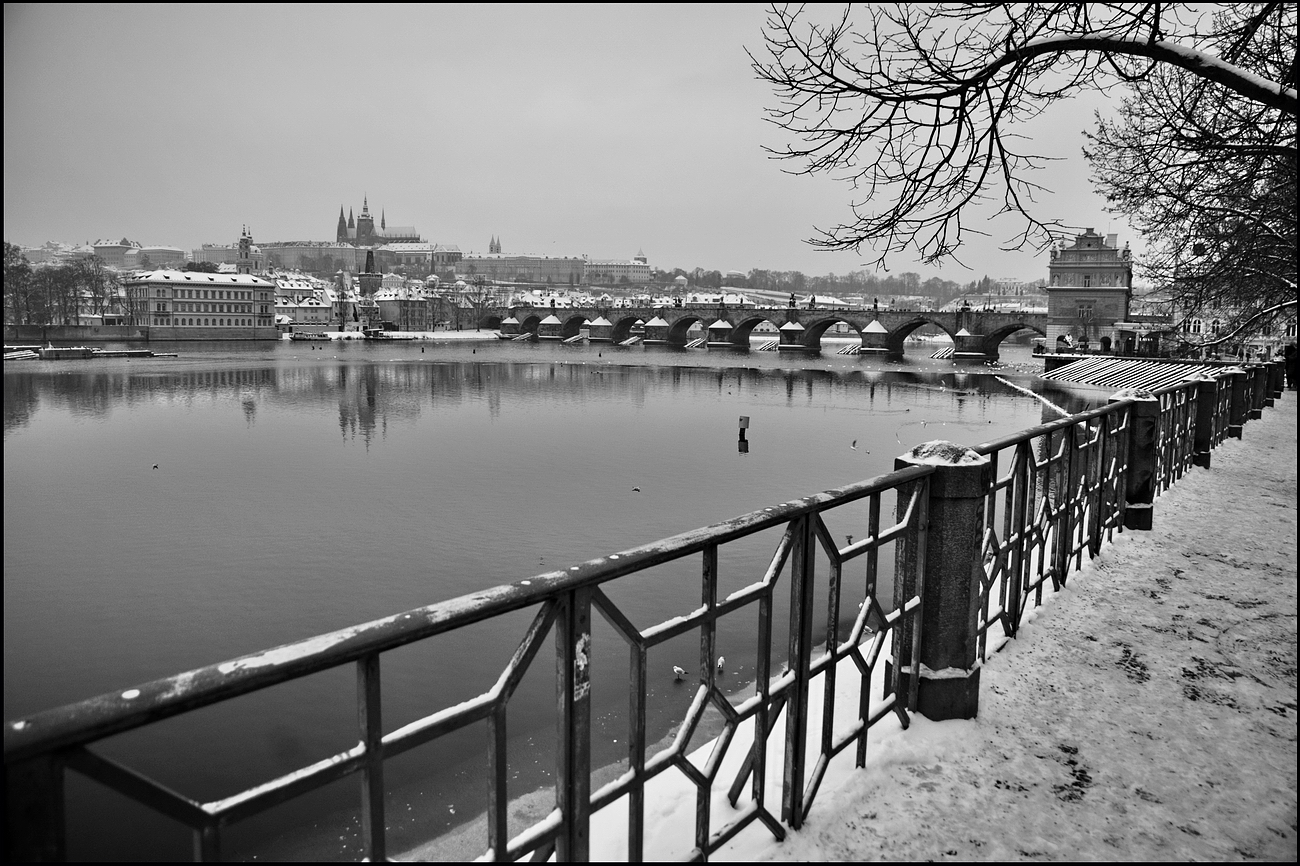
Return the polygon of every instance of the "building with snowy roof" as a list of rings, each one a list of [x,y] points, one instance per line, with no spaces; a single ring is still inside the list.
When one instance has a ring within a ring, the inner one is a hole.
[[[258,339],[258,330],[267,329],[274,334],[275,300],[275,284],[250,274],[218,274],[160,269],[138,273],[124,282],[127,325],[151,327],[151,339]]]

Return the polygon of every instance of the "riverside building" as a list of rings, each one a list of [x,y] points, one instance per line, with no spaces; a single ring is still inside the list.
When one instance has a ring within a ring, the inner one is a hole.
[[[215,274],[161,269],[137,274],[124,283],[128,325],[147,328],[149,340],[181,340],[276,339],[275,318],[275,284],[252,274]]]
[[[1108,351],[1122,339],[1115,323],[1127,321],[1132,294],[1132,259],[1127,244],[1120,250],[1115,233],[1102,236],[1089,227],[1069,245],[1064,242],[1053,248],[1049,265],[1047,343],[1061,351],[1084,345]]]

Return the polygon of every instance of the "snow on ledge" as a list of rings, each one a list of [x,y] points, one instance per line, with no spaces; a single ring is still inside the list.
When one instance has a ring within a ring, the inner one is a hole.
[[[987,458],[982,456],[972,449],[962,445],[942,440],[933,440],[916,445],[907,455],[909,459],[920,464],[941,466],[956,465],[970,465],[987,462]]]
[[[1126,399],[1143,400],[1157,400],[1158,398],[1149,390],[1141,388],[1131,387],[1117,392],[1111,396],[1110,400],[1122,400]]]

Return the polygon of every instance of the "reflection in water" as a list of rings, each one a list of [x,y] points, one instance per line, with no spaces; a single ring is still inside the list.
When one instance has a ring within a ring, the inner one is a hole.
[[[938,437],[971,444],[1039,423],[1040,404],[986,376],[853,366],[841,370],[612,364],[408,358],[376,360],[361,353],[308,362],[260,351],[192,363],[117,365],[109,369],[35,365],[5,371],[5,714],[7,718],[478,590],[891,470],[894,457],[916,441]],[[252,721],[200,715],[157,740],[132,741],[119,753],[181,788],[217,796],[355,741],[354,709],[304,687],[307,696],[268,697]],[[471,696],[494,681],[527,619],[429,650],[385,655],[385,719],[399,724]],[[420,832],[446,827],[449,805],[466,812],[463,778],[482,778],[472,740],[425,747],[421,764],[393,773],[397,802],[440,806]],[[618,603],[644,625],[682,612],[698,600],[698,562],[623,590]],[[524,684],[512,702],[512,738],[547,744],[554,685]],[[237,728],[258,747],[232,750],[213,769],[186,776],[189,743],[214,741]],[[727,622],[718,634],[740,689],[753,665],[753,626]],[[596,688],[593,718],[607,752],[620,737],[625,694]],[[724,560],[725,593],[760,574],[772,549],[757,546]],[[545,784],[546,746],[529,745],[512,794]],[[669,676],[650,724],[652,738],[662,736],[680,708]],[[279,828],[264,828],[233,849],[257,852]],[[739,416],[752,418],[742,449],[734,444]],[[596,665],[626,654],[598,644]],[[690,647],[673,644],[663,649],[690,659]],[[324,722],[339,715],[341,735]]]

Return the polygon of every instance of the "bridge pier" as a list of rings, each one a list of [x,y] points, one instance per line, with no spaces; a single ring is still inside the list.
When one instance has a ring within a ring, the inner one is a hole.
[[[728,348],[736,346],[732,339],[733,325],[720,317],[707,327],[707,347],[712,348]]]
[[[807,349],[803,342],[805,334],[805,328],[798,321],[790,320],[778,327],[779,335],[778,350],[802,350]]]
[[[981,363],[989,360],[984,344],[985,335],[979,334],[964,334],[958,333],[954,338],[954,352],[953,357],[956,362]]]
[[[884,355],[891,359],[900,359],[903,354],[902,345],[892,346],[889,339],[890,335],[881,326],[878,330],[872,327],[879,324],[875,321],[862,333],[860,355]]]
[[[660,316],[656,315],[644,323],[643,343],[650,345],[661,344],[666,344],[668,340],[669,323]]]

